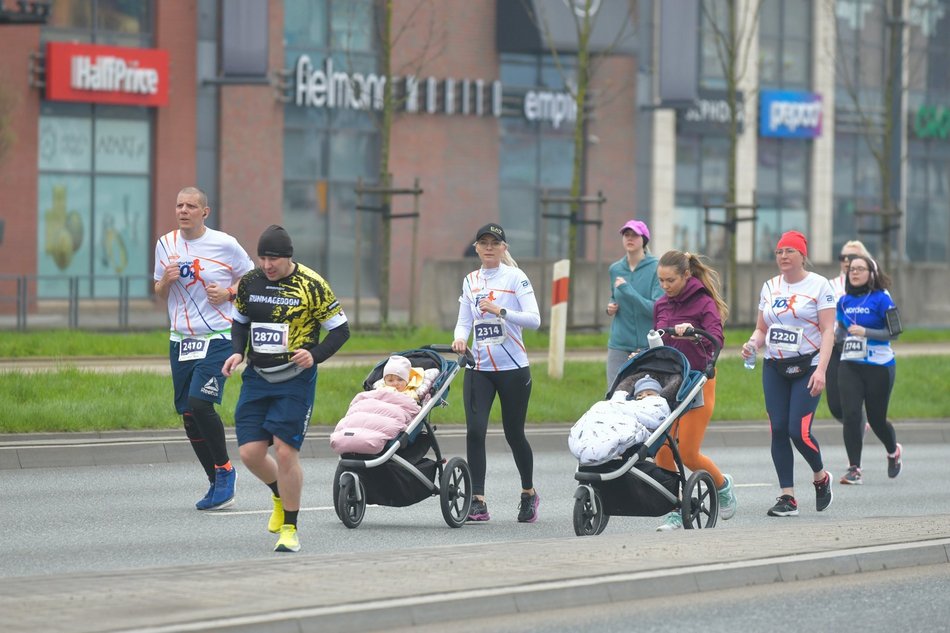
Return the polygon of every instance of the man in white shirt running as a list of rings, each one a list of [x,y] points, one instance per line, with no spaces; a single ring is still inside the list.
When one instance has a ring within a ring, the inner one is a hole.
[[[169,358],[171,367],[176,411],[183,419],[186,433],[211,485],[207,492],[195,505],[198,510],[219,510],[234,504],[236,473],[228,456],[223,423],[213,404],[221,404],[226,377],[221,373],[222,365],[231,353],[231,305],[236,295],[236,285],[243,275],[254,268],[253,262],[234,237],[204,225],[210,211],[205,193],[194,187],[186,187],[177,194],[175,212],[178,228],[160,237],[156,243],[154,278],[156,295],[166,300],[170,326]]]

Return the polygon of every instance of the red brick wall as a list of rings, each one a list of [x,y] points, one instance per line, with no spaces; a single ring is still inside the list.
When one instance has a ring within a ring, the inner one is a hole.
[[[636,58],[618,56],[602,60],[592,83],[592,89],[597,92],[596,109],[588,129],[588,138],[595,137],[597,142],[588,145],[588,195],[594,195],[601,189],[607,201],[604,206],[601,244],[602,250],[602,261],[611,262],[621,258],[623,251],[618,230],[627,220],[643,215],[648,210],[636,208],[635,156],[636,146],[635,130],[636,98],[635,86],[637,69]],[[589,229],[587,243],[589,260],[594,261],[596,252],[596,231]],[[592,206],[589,210],[590,217],[595,217],[596,211]]]
[[[9,105],[9,145],[0,159],[0,218],[5,224],[3,241],[0,245],[0,274],[35,274],[37,261],[37,209],[38,151],[37,144],[40,91],[29,87],[28,66],[29,53],[39,51],[39,26],[7,26],[0,27],[0,59],[4,60],[0,68],[0,90],[3,94],[3,101]],[[0,295],[13,296],[16,286],[5,281],[0,287]],[[0,305],[0,311],[12,312],[15,304],[4,302]]]
[[[283,104],[277,100],[275,90],[269,85],[221,86],[220,95],[219,179],[220,202],[218,210],[221,229],[235,236],[253,258],[256,254],[256,245],[261,232],[270,224],[282,222],[283,141]],[[283,67],[283,3],[272,1],[269,5],[269,66],[271,70]]]
[[[422,263],[428,259],[458,258],[474,239],[474,231],[485,222],[498,219],[498,179],[499,121],[491,116],[424,114],[398,114],[393,127],[390,166],[396,186],[409,186],[417,175],[425,192],[420,201],[419,253],[417,257],[417,279],[421,279]],[[393,74],[413,74],[421,78],[483,79],[487,84],[498,78],[499,66],[495,42],[495,0],[471,0],[464,2],[437,2],[424,5],[433,15],[416,16],[413,24],[404,27],[415,3],[394,3],[393,33],[403,29],[393,58]],[[411,240],[411,220],[399,220],[394,223],[392,265],[392,308],[408,308],[408,274],[398,274],[408,266]],[[411,200],[394,201],[394,212],[410,211]]]
[[[168,105],[156,109],[155,119],[153,187],[153,239],[176,227],[175,201],[178,191],[184,187],[196,185],[197,78],[196,59],[197,27],[197,0],[182,0],[177,2],[158,2],[154,4],[156,10],[155,47],[168,51],[170,80]]]

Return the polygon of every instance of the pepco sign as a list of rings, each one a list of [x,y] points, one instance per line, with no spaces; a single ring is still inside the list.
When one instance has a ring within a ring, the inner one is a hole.
[[[168,103],[168,54],[165,50],[51,42],[47,44],[46,63],[46,98],[50,100],[148,106],[162,106]]]

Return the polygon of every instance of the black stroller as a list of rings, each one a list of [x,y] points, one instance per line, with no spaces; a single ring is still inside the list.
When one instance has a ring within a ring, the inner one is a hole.
[[[694,471],[687,479],[675,436],[669,432],[674,422],[690,408],[702,405],[702,390],[707,380],[715,375],[715,364],[722,347],[707,331],[691,328],[685,334],[708,350],[709,361],[704,371],[691,370],[684,354],[672,347],[662,346],[645,350],[624,364],[607,394],[608,399],[618,388],[632,394],[634,383],[647,374],[658,380],[662,387],[661,394],[670,404],[671,413],[645,442],[632,446],[618,459],[596,466],[579,466],[574,477],[580,484],[576,490],[573,517],[574,530],[577,536],[597,535],[603,532],[611,515],[624,516],[660,516],[679,509],[685,528],[713,528],[717,523],[719,508],[718,492],[711,475],[703,470]],[[652,459],[665,442],[670,447],[678,472],[668,471],[656,465]]]
[[[367,504],[400,507],[411,505],[432,496],[439,496],[443,518],[451,528],[461,527],[466,521],[472,500],[471,473],[467,462],[462,458],[444,459],[435,435],[436,428],[429,422],[429,414],[435,406],[446,406],[450,384],[461,369],[460,362],[474,367],[474,360],[468,352],[456,361],[447,360],[442,354],[453,352],[449,345],[431,345],[398,353],[410,360],[412,366],[425,370],[435,368],[439,371],[421,408],[404,431],[388,442],[382,451],[375,455],[343,453],[333,480],[333,500],[337,515],[347,528],[357,528],[363,520]],[[377,364],[363,382],[363,390],[369,390],[382,376],[385,360]]]

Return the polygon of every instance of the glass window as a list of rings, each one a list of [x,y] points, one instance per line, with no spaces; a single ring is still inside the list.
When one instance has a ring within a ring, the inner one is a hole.
[[[703,204],[723,204],[726,194],[728,159],[728,138],[713,136],[692,136],[682,135],[677,139],[676,172],[676,201],[674,211],[674,248],[702,252],[713,259],[724,254],[724,238],[716,228],[705,224],[706,217]],[[723,209],[711,209],[709,219],[713,221],[721,221],[725,218]]]
[[[68,276],[78,276],[81,297],[118,297],[120,276],[129,277],[131,297],[148,297],[152,291],[150,263],[154,244],[150,243],[151,213],[152,110],[147,108],[41,101],[38,131],[38,250],[39,298],[65,297]],[[41,30],[41,41],[69,41],[139,47],[152,45],[153,2],[146,0],[53,0],[48,23]]]
[[[760,53],[760,84],[767,87],[807,89],[810,85],[811,47],[811,4],[803,0],[772,0],[761,4],[759,41]]]
[[[759,206],[756,224],[756,258],[761,261],[771,260],[773,247],[761,248],[765,244],[771,243],[774,247],[775,240],[786,230],[794,229],[806,232],[808,223],[806,198],[808,189],[808,161],[811,145],[809,141],[797,139],[760,138],[758,147],[757,184],[760,195],[758,199]]]
[[[698,191],[700,187],[700,138],[691,136],[679,136],[677,140],[676,155],[676,172],[675,176],[677,189],[685,191]]]
[[[284,129],[284,224],[294,236],[295,258],[318,269],[331,283],[337,295],[352,295],[356,284],[355,255],[357,225],[361,234],[360,295],[375,296],[378,288],[379,214],[356,211],[357,197],[354,190],[360,180],[365,184],[377,184],[379,168],[379,139],[376,122],[377,112],[340,108],[304,107],[289,103],[285,106]],[[286,46],[285,61],[288,68],[294,68],[300,55],[307,54],[316,68],[331,58],[334,70],[349,73],[378,73],[373,0],[314,0],[285,3],[284,28]],[[373,196],[363,196],[362,205],[375,206],[381,202]]]
[[[331,47],[338,50],[354,52],[370,52],[374,50],[375,36],[375,26],[373,18],[374,13],[372,0],[333,0],[332,5],[330,24],[330,41]]]
[[[284,6],[284,27],[285,43],[288,48],[304,47],[325,47],[327,43],[327,6],[325,2],[286,2]]]
[[[149,46],[152,41],[153,2],[149,0],[52,0],[49,18],[46,25],[42,30],[42,41],[77,41],[126,46]]]
[[[499,169],[499,217],[511,242],[517,244],[516,256],[541,256],[541,242],[538,236],[541,208],[541,196],[546,192],[550,195],[568,195],[573,175],[573,125],[563,123],[556,129],[548,122],[529,122],[523,118],[507,117],[500,120]],[[501,79],[511,92],[538,89],[561,91],[573,80],[576,64],[575,57],[560,55],[558,66],[551,57],[514,54],[502,54],[500,70]],[[567,222],[550,220],[546,223],[548,235],[545,256],[549,258],[566,254]],[[568,209],[562,205],[548,205],[548,213],[567,213]],[[579,243],[583,249],[584,240],[581,236]]]

